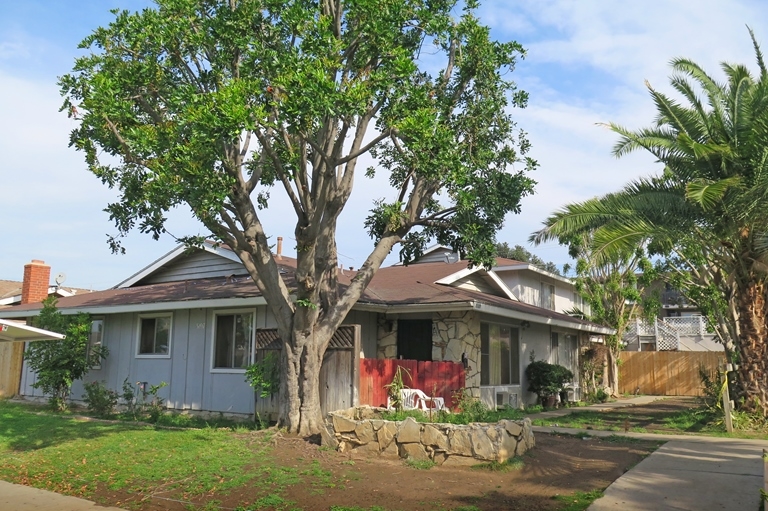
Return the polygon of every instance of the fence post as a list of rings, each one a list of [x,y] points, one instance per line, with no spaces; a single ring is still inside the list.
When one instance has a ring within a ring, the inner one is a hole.
[[[761,492],[761,500],[764,501],[768,500],[768,450],[764,449],[763,450],[762,458],[763,462],[763,472],[764,486]]]
[[[728,373],[730,368],[732,367],[731,364],[726,364],[724,373],[724,377],[725,381],[722,395],[723,401],[723,408],[725,416],[725,421],[726,429],[728,433],[733,433],[733,427],[731,411],[731,403],[729,395],[728,380]]]

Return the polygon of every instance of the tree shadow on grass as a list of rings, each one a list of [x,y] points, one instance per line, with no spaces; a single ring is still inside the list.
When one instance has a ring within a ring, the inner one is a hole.
[[[117,422],[94,421],[58,415],[34,407],[0,402],[0,452],[4,448],[15,451],[31,451],[80,439],[92,439],[111,434],[132,430],[145,428],[148,426]]]

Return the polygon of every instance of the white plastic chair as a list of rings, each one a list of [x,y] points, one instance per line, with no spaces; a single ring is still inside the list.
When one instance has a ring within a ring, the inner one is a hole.
[[[407,398],[414,400],[414,405],[424,411],[429,411],[430,409],[438,411],[445,409],[444,397],[429,397],[422,391],[418,389],[403,389],[411,392],[411,395]]]
[[[431,398],[422,391],[418,389],[400,389],[400,400],[403,410],[409,410],[420,409],[424,411],[435,410],[444,410],[445,408],[444,398],[440,397]],[[387,409],[392,409],[391,399],[388,396],[387,401]]]

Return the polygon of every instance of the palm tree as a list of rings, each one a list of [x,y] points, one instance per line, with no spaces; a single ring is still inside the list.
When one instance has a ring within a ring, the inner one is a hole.
[[[532,237],[539,241],[550,239],[566,240],[576,235],[588,233],[593,241],[589,248],[595,256],[608,260],[640,246],[646,246],[650,252],[665,255],[670,266],[685,275],[693,299],[706,310],[721,340],[727,344],[732,340],[739,362],[736,391],[746,410],[766,413],[768,409],[768,310],[766,299],[768,268],[768,148],[768,75],[761,51],[750,29],[760,75],[754,77],[744,65],[721,64],[728,81],[720,84],[693,61],[676,58],[671,64],[674,74],[669,82],[682,98],[680,102],[647,85],[657,111],[656,120],[651,127],[633,131],[614,124],[607,126],[621,136],[613,151],[618,158],[636,150],[650,151],[665,167],[661,176],[633,181],[618,192],[563,208],[545,221],[545,227]]]

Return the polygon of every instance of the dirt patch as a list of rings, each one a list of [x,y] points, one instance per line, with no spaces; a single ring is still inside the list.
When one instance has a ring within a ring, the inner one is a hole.
[[[535,449],[522,457],[523,465],[518,470],[498,471],[465,467],[436,466],[429,469],[415,469],[401,460],[353,457],[327,450],[298,438],[282,437],[274,439],[271,458],[278,461],[269,470],[283,470],[298,477],[270,487],[256,484],[237,488],[227,493],[191,497],[180,489],[172,492],[158,491],[148,488],[142,496],[111,491],[99,491],[93,498],[101,503],[146,511],[243,508],[279,509],[328,510],[333,506],[368,508],[376,505],[388,510],[447,510],[471,506],[481,510],[556,510],[564,505],[552,498],[557,495],[569,495],[576,491],[603,489],[651,452],[659,444],[648,442],[616,443],[594,438],[586,439],[537,433]]]

